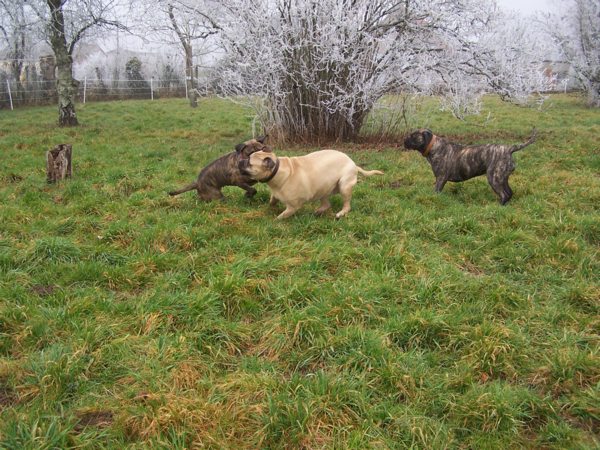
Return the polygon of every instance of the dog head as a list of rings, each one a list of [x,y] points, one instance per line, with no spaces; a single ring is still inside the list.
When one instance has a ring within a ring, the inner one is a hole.
[[[267,139],[268,135],[264,135],[257,138],[249,140],[243,143],[236,145],[235,148],[237,154],[240,159],[245,159],[249,158],[251,154],[259,151],[268,152],[272,152],[272,149],[268,146],[264,144],[265,140]]]
[[[405,148],[413,150],[417,150],[423,154],[429,146],[434,137],[432,131],[428,129],[420,129],[410,134],[405,138],[404,143]]]
[[[247,159],[240,159],[238,166],[241,173],[257,181],[269,180],[271,178],[278,167],[278,157],[271,151],[267,152],[263,151],[258,151],[253,153]]]

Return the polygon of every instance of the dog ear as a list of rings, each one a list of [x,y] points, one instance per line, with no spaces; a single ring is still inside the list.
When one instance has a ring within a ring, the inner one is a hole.
[[[264,159],[262,163],[267,169],[272,170],[275,166],[276,164],[272,158],[268,157]]]
[[[259,142],[259,143],[264,144],[265,140],[268,138],[268,134],[266,134],[261,136],[260,136],[255,139]]]
[[[425,144],[425,147],[429,145],[429,144],[433,138],[433,134],[431,130],[429,129],[424,129],[422,133],[422,135],[425,141],[424,146]]]
[[[245,147],[245,144],[237,144],[235,147],[235,149],[238,155],[242,153]]]

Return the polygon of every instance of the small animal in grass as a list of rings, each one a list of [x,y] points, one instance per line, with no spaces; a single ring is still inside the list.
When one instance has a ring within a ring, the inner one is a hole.
[[[322,214],[332,207],[328,198],[333,194],[340,193],[343,200],[343,207],[334,217],[339,218],[347,214],[351,208],[350,204],[353,188],[357,181],[357,173],[367,176],[384,173],[377,170],[366,171],[356,165],[349,156],[338,151],[332,150],[322,150],[298,157],[277,157],[274,153],[260,152],[255,152],[248,158],[240,159],[239,165],[241,172],[260,182],[267,183],[271,191],[271,205],[275,205],[279,201],[285,204],[286,208],[276,219],[284,219],[294,214],[304,203],[314,200],[320,200],[321,206],[316,210],[316,214]]]
[[[504,205],[512,198],[513,192],[508,183],[509,177],[516,167],[511,154],[533,144],[536,140],[537,134],[534,128],[530,137],[525,143],[516,145],[489,144],[475,145],[464,145],[453,143],[433,134],[430,129],[422,129],[415,131],[405,138],[404,145],[407,149],[417,150],[429,161],[436,179],[435,190],[440,193],[447,181],[460,182],[485,174],[490,185],[499,198],[500,203]]]
[[[169,192],[169,195],[173,196],[196,189],[199,199],[206,201],[219,200],[224,198],[220,188],[227,186],[238,186],[246,191],[245,197],[252,198],[257,192],[252,186],[257,182],[250,177],[241,173],[238,166],[239,159],[248,158],[253,152],[262,151],[267,153],[271,152],[271,148],[264,144],[267,137],[266,135],[245,142],[235,146],[235,151],[227,154],[215,160],[202,169],[198,176],[197,180],[181,189]]]

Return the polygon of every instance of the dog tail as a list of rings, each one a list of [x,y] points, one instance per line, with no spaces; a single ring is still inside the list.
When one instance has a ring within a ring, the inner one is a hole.
[[[357,165],[358,172],[365,176],[379,175],[383,175],[384,173],[381,171],[377,170],[373,170],[367,171],[358,166]]]
[[[169,192],[169,195],[172,196],[178,195],[182,193],[187,192],[192,190],[197,189],[197,184],[198,183],[194,182],[178,190]]]
[[[524,148],[536,142],[537,138],[537,131],[535,127],[534,127],[531,135],[527,142],[517,145],[513,146],[510,151],[511,154]]]

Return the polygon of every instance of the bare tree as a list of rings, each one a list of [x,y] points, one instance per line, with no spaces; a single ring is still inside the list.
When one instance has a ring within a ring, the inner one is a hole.
[[[12,76],[17,86],[16,92],[18,97],[22,97],[24,90],[21,80],[24,69],[29,46],[31,45],[31,30],[32,26],[35,21],[33,11],[30,9],[25,0],[0,0],[0,32],[7,48],[6,52],[10,67]]]
[[[58,103],[59,115],[58,122],[60,126],[73,126],[78,125],[74,102],[79,82],[73,77],[73,53],[77,44],[86,36],[95,30],[103,28],[115,28],[126,29],[125,25],[115,18],[119,7],[125,7],[116,0],[46,0],[42,4],[41,0],[37,0],[36,7],[37,12],[44,25],[45,34],[52,48],[56,62]]]
[[[146,24],[152,30],[156,32],[168,43],[174,44],[181,48],[185,63],[186,83],[190,107],[197,107],[197,80],[195,79],[194,58],[199,50],[194,46],[199,42],[205,43],[209,37],[217,33],[219,26],[216,19],[216,4],[208,0],[171,0],[167,1],[153,0],[147,4],[152,10],[152,14],[147,14]]]
[[[570,64],[577,79],[586,93],[589,106],[600,107],[600,0],[569,0],[563,4],[564,10],[559,15],[547,17],[548,32],[559,46],[563,56]]]
[[[279,0],[265,1],[225,0],[228,21],[223,25],[222,42],[227,57],[217,69],[221,91],[231,96],[244,94],[257,111],[259,119],[271,135],[293,140],[350,140],[355,138],[376,102],[386,94],[404,91],[441,94],[463,100],[447,103],[460,109],[487,90],[501,91],[504,98],[511,98],[518,90],[530,92],[540,89],[544,79],[533,73],[541,73],[541,66],[529,63],[518,65],[525,59],[519,49],[525,43],[512,43],[505,51],[489,37],[491,29],[501,35],[500,16],[493,0]],[[517,78],[530,85],[514,89]]]

